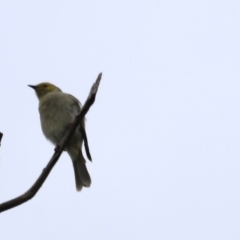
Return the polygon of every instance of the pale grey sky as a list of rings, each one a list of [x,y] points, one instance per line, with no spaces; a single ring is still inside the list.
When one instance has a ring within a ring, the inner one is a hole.
[[[99,72],[103,72],[103,77],[95,103],[87,115],[87,130],[93,162],[87,164],[92,180],[92,187],[76,193],[71,160],[65,152],[36,196],[25,204],[0,214],[0,238],[15,240],[69,239],[106,240],[134,239],[143,240],[240,240],[240,111],[239,107],[240,99],[240,31],[240,3],[235,1],[93,1],[84,3],[80,1],[1,1],[0,3],[0,130],[4,135],[0,149],[0,203],[23,193],[32,185],[53,154],[54,147],[44,137],[41,131],[38,110],[38,102],[33,90],[26,85],[47,81],[54,83],[64,91],[73,94],[83,103]]]

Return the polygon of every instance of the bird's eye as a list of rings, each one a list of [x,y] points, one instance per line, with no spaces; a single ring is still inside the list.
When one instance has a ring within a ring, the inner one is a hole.
[[[47,88],[47,85],[45,84],[42,86],[45,88]]]

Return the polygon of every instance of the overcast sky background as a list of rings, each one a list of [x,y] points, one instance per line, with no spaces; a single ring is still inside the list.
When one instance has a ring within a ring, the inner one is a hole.
[[[64,91],[77,97],[81,102],[85,101],[98,74],[104,72],[95,103],[87,115],[87,131],[93,162],[86,163],[92,179],[91,187],[76,193],[72,164],[68,155],[64,153],[40,190],[32,200],[20,206],[0,214],[0,238],[15,240],[69,239],[106,240],[134,239],[143,240],[149,239],[178,240],[240,240],[240,81],[240,14],[240,5],[239,1],[113,1],[13,1],[1,0],[0,5],[0,131],[4,133],[0,154],[0,202],[4,202],[25,192],[32,185],[52,156],[54,147],[46,140],[41,131],[38,109],[38,101],[33,91],[27,85],[48,81],[54,83]]]

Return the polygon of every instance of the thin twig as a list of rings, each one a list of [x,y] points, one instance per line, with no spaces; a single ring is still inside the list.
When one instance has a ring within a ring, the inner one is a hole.
[[[18,197],[8,201],[1,204],[0,205],[0,213],[4,211],[8,210],[21,204],[33,198],[40,188],[48,176],[54,166],[60,157],[68,142],[75,130],[86,114],[95,100],[96,94],[97,93],[100,82],[102,75],[102,73],[100,73],[96,81],[93,85],[90,92],[88,97],[79,114],[71,125],[73,125],[68,130],[57,148],[57,150],[53,155],[46,167],[45,167],[40,175],[36,181],[28,191]]]
[[[0,132],[0,145],[1,147],[1,142],[3,135],[4,134]]]

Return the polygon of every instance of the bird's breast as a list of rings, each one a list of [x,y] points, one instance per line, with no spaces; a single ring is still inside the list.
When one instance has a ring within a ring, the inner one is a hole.
[[[70,104],[62,98],[58,96],[51,96],[51,98],[42,99],[45,101],[40,102],[39,109],[41,124],[42,130],[47,139],[51,141],[55,144],[59,144],[63,137],[67,129],[68,125],[74,121],[75,115],[74,117],[69,109],[70,108],[71,108]]]

